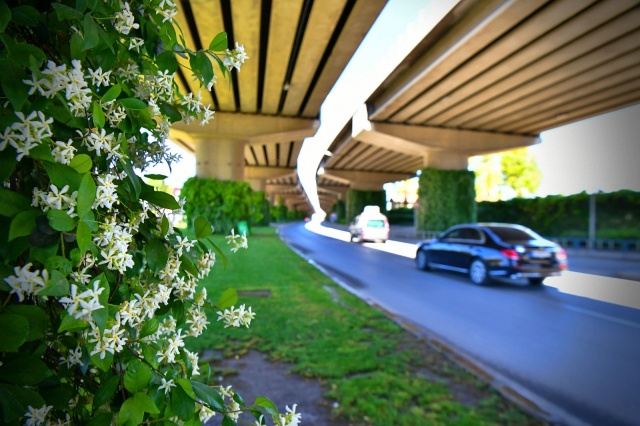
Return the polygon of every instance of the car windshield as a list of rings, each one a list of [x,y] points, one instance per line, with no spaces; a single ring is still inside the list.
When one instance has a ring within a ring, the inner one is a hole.
[[[385,225],[383,220],[368,220],[367,223],[367,227],[374,228],[384,228]]]
[[[488,227],[491,231],[497,235],[501,240],[506,241],[524,241],[528,240],[539,239],[540,237],[532,231],[528,231],[521,229],[517,228],[505,227]]]

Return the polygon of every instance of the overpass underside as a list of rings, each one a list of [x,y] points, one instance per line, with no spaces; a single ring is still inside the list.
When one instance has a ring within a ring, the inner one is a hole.
[[[378,0],[268,1],[235,0],[231,2],[181,2],[187,43],[205,45],[219,29],[227,30],[230,42],[243,42],[250,58],[240,73],[232,73],[231,84],[219,83],[202,97],[210,99],[218,117],[204,128],[195,125],[177,128],[172,137],[196,154],[197,176],[249,180],[255,189],[265,189],[273,201],[279,197],[291,207],[311,212],[309,197],[317,197],[325,212],[350,189],[380,189],[384,183],[409,178],[425,167],[456,170],[466,168],[468,156],[507,150],[539,143],[540,132],[640,103],[640,0],[460,0],[427,34],[371,95],[329,146],[328,155],[319,163],[318,194],[304,194],[296,174],[297,156],[305,139],[315,134],[322,122],[318,120],[320,105],[387,1]],[[199,90],[185,73],[178,78],[183,89],[195,92]]]

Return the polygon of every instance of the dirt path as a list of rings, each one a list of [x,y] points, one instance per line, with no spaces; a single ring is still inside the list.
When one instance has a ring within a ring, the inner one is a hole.
[[[346,426],[350,424],[331,417],[331,410],[333,402],[323,397],[324,390],[318,380],[303,378],[289,372],[291,365],[278,363],[272,363],[266,360],[264,355],[256,351],[251,351],[237,359],[226,359],[211,364],[212,369],[225,372],[221,382],[217,383],[223,386],[232,386],[243,398],[247,404],[252,404],[257,396],[265,396],[275,403],[281,412],[286,412],[285,405],[291,406],[297,404],[296,412],[302,413],[301,425],[328,426]],[[222,419],[219,415],[208,421],[207,426],[216,426],[221,424]],[[244,415],[240,417],[250,424],[255,420],[249,415]],[[269,419],[267,424],[272,424]],[[244,424],[241,420],[238,424]]]

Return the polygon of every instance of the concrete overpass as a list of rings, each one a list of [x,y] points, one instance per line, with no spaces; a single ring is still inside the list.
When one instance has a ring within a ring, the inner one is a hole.
[[[280,199],[291,208],[309,210],[309,203],[298,181],[296,170],[298,154],[304,139],[314,134],[319,126],[319,109],[326,96],[386,3],[386,0],[224,0],[196,1],[182,0],[177,2],[179,13],[176,19],[183,30],[187,44],[198,49],[205,48],[218,32],[226,31],[231,48],[237,42],[244,45],[249,58],[239,72],[233,72],[230,81],[220,80],[211,91],[201,90],[204,104],[210,104],[217,114],[208,126],[174,124],[170,138],[196,155],[196,176],[249,181],[255,190],[266,190],[272,202]],[[176,79],[182,91],[197,93],[200,89],[188,72],[188,63],[184,60]],[[216,75],[220,74],[214,63]]]
[[[349,189],[379,189],[387,182],[413,177],[420,168],[464,169],[469,156],[536,144],[543,131],[640,103],[640,0],[460,0],[417,45],[398,67],[361,102],[366,106],[354,112],[326,146],[331,155],[317,160],[325,174],[317,176],[317,188],[303,192],[296,173],[297,157],[304,141],[324,126],[319,107],[387,1],[377,0],[230,0],[198,2],[182,1],[180,20],[188,44],[199,47],[210,41],[218,30],[226,30],[231,44],[237,40],[244,44],[250,58],[240,73],[233,73],[231,85],[221,81],[204,98],[210,98],[217,115],[209,126],[177,127],[171,137],[196,154],[197,176],[249,180],[255,189],[266,189],[273,201],[279,195],[289,207],[312,211],[315,205],[326,211]],[[178,76],[182,89],[199,90],[184,72]]]
[[[466,169],[469,156],[506,150],[538,143],[540,132],[640,103],[640,2],[632,0],[461,0],[422,40],[406,58],[369,97],[329,146],[330,157],[322,158],[322,179],[359,189],[381,189],[382,183],[414,176],[417,170],[426,167],[441,169]],[[324,210],[336,200],[325,200],[319,202]]]

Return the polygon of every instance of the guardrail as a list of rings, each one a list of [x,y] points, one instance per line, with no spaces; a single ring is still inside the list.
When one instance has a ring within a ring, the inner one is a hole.
[[[640,253],[640,240],[618,239],[600,239],[590,240],[589,238],[573,237],[544,237],[559,244],[564,248],[573,249],[585,249],[618,252],[623,252]],[[395,234],[395,237],[416,238],[420,240],[424,240],[437,237],[442,231],[430,231],[416,230],[412,227],[392,226],[392,234]]]
[[[576,249],[587,249],[611,251],[634,252],[640,252],[640,240],[610,239],[596,239],[592,240],[588,238],[562,237],[546,237],[550,240],[559,244],[565,248]]]

